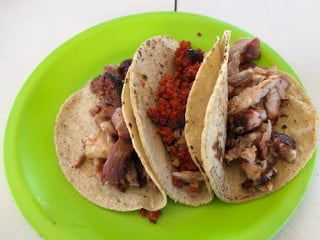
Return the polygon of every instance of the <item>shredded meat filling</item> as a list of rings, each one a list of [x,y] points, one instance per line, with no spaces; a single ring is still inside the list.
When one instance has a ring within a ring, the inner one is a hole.
[[[78,169],[84,163],[85,159],[93,159],[97,172],[100,176],[103,183],[107,182],[109,184],[124,192],[128,186],[137,187],[143,187],[147,182],[147,175],[133,148],[128,130],[126,126],[122,113],[121,104],[121,95],[123,84],[123,80],[131,63],[131,59],[123,61],[119,66],[109,64],[103,69],[103,73],[90,82],[90,90],[98,96],[100,101],[97,105],[92,107],[89,112],[94,119],[98,127],[97,131],[82,139],[85,149],[84,153],[80,156],[78,161],[75,165]]]
[[[291,137],[284,134],[272,131],[272,124],[276,123],[279,116],[280,108],[284,106],[283,102],[286,102],[285,95],[289,82],[285,77],[278,72],[277,67],[264,68],[255,64],[253,61],[261,57],[260,46],[258,37],[253,39],[242,39],[234,43],[230,50],[228,69],[229,101],[228,106],[228,114],[227,127],[228,125],[226,150],[224,158],[226,164],[229,165],[233,161],[238,161],[240,166],[245,174],[246,179],[243,183],[239,183],[245,189],[252,191],[271,191],[273,188],[273,180],[277,174],[276,163],[279,158],[289,162],[293,161],[296,157],[295,142]]]

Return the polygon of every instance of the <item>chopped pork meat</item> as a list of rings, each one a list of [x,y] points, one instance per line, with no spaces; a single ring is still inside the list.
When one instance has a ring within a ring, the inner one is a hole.
[[[116,108],[121,106],[121,93],[123,84],[123,80],[121,79],[115,74],[111,72],[105,72],[104,75],[100,75],[94,79],[90,82],[90,88],[92,92],[96,93],[99,97],[101,102],[100,105],[105,106],[112,106]]]
[[[288,88],[289,84],[288,80],[283,76],[281,76],[280,84],[277,86],[280,96],[281,100],[285,100],[286,90]]]
[[[228,80],[229,86],[229,99],[230,99],[235,96],[242,92],[245,88],[250,87],[252,87],[258,84],[267,78],[273,75],[277,75],[277,67],[261,68],[263,67],[257,66],[252,67],[254,68],[249,68],[230,76]]]
[[[280,76],[280,80],[276,86],[272,88],[266,96],[264,102],[266,110],[267,110],[268,116],[269,119],[275,121],[277,120],[279,113],[281,104],[281,100],[285,99],[285,92],[288,86],[288,82],[285,78],[281,77]]]
[[[130,135],[126,126],[124,118],[122,112],[122,108],[116,108],[114,111],[114,112],[111,117],[111,121],[117,132],[119,138],[121,138],[127,141],[130,141]]]
[[[268,93],[265,98],[265,106],[268,114],[268,118],[271,120],[276,120],[278,116],[280,108],[281,102],[280,94],[277,87],[273,87]]]
[[[238,134],[242,134],[250,131],[258,127],[267,119],[267,115],[265,110],[260,108],[254,107],[250,107],[236,114],[229,118],[229,124],[230,130]]]
[[[133,187],[139,187],[140,185],[138,180],[138,176],[135,166],[133,162],[130,162],[130,163],[127,170],[126,175],[126,180],[127,180],[129,185]]]
[[[280,109],[286,101],[286,90],[289,85],[289,81],[278,71],[277,67],[273,67],[263,68],[252,62],[260,57],[260,48],[258,38],[252,39],[243,39],[236,41],[230,49],[230,53],[228,67],[228,96],[229,100],[228,107],[228,127],[225,153],[224,158],[226,164],[230,165],[231,161],[238,161],[246,176],[246,180],[241,184],[243,188],[252,191],[271,191],[273,187],[273,180],[277,174],[277,170],[275,166],[276,161],[281,158],[289,162],[293,161],[296,157],[295,142],[291,137],[281,133],[273,132],[272,125],[278,120]]]
[[[272,125],[270,120],[268,120],[268,122],[264,124],[265,125],[261,127],[264,128],[264,132],[263,133],[260,141],[258,145],[258,149],[259,147],[261,157],[264,159],[272,160],[273,163],[273,159],[269,157],[268,152],[268,144],[270,143],[271,139],[272,129]]]
[[[228,77],[231,77],[239,73],[240,69],[242,70],[250,66],[254,66],[255,65],[252,61],[260,58],[261,53],[260,50],[260,42],[258,38],[251,39],[247,38],[246,38],[238,40],[234,43],[230,49],[229,55],[228,72]]]
[[[93,133],[88,136],[83,138],[82,141],[84,143],[85,149],[85,153],[86,157],[90,159],[99,158],[106,158],[109,154],[112,147],[114,143],[113,132],[114,134],[114,130],[111,125],[108,131],[101,131],[103,130],[99,129]],[[105,123],[109,123],[108,125],[111,123],[108,121]],[[104,124],[105,128],[107,124]]]
[[[272,132],[271,136],[272,142],[273,140],[274,145],[278,152],[286,161],[291,162],[296,158],[296,143],[294,139],[287,135],[276,132]]]
[[[254,39],[248,38],[243,38],[237,41],[236,41],[230,49],[230,56],[234,56],[233,55],[238,53],[240,54],[239,59],[240,64],[246,64],[250,63],[254,60],[259,59],[261,54],[260,49],[260,40],[257,38],[252,38]]]
[[[242,183],[242,187],[245,189],[252,191],[260,190],[261,191],[271,191],[273,188],[273,180],[276,176],[278,171],[265,160],[262,161],[258,163],[256,163],[254,167],[250,168],[247,170],[248,172],[253,171],[253,169],[260,173],[259,177],[255,179],[252,179],[248,177],[245,182]]]
[[[257,154],[257,150],[256,146],[253,145],[253,146],[246,148],[242,153],[242,157],[241,166],[246,173],[247,177],[250,179],[254,180],[259,178],[262,171],[264,171],[264,167],[262,165],[258,165],[255,160],[256,160]]]
[[[253,68],[249,68],[236,74],[230,76],[230,77],[228,80],[230,85],[234,87],[248,86],[252,80],[252,77],[254,73],[254,69]]]
[[[247,154],[245,152],[248,147],[252,147],[254,145],[258,145],[262,137],[262,133],[258,131],[256,131],[249,134],[244,135],[236,138],[230,138],[230,136],[228,133],[227,146],[226,152],[224,157],[225,161],[229,164],[231,161],[245,158],[243,154]]]
[[[111,150],[105,162],[103,167],[102,180],[104,182],[108,182],[108,184],[115,186],[121,191],[125,191],[127,186],[126,180],[125,178],[131,163],[131,157],[133,149],[131,142],[126,141],[121,138],[119,138],[116,143],[112,146]]]
[[[270,76],[269,78],[255,86],[246,88],[238,95],[233,97],[229,102],[228,105],[228,111],[230,114],[234,114],[250,107],[260,102],[260,100],[266,96],[270,90],[272,88],[276,85],[277,85],[279,81],[279,77],[275,76]]]
[[[114,145],[113,144],[111,148],[103,167],[102,180],[104,182],[108,182],[109,184],[117,186],[123,192],[126,188],[126,184],[125,177],[128,171],[129,167],[132,162],[131,157],[134,150],[131,142],[130,135],[127,128],[123,117],[121,108],[116,108],[112,116],[111,117],[111,121],[117,132],[118,138]]]
[[[123,61],[122,61],[120,65],[117,70],[117,72],[119,76],[120,79],[125,79],[125,78],[130,66],[131,66],[132,62],[132,59],[127,59]]]
[[[95,164],[96,170],[101,176],[102,182],[105,182],[116,187],[121,191],[125,191],[128,186],[136,187],[140,187],[145,185],[147,181],[147,176],[144,169],[133,148],[128,130],[125,123],[122,113],[121,104],[121,95],[123,84],[123,79],[126,74],[131,63],[130,59],[122,62],[119,67],[111,64],[107,65],[103,70],[102,74],[97,77],[90,82],[90,90],[99,97],[100,102],[89,111],[98,127],[97,131],[82,139],[85,149],[84,154],[80,156],[78,162],[75,166],[80,167],[83,163],[85,159],[93,159]]]

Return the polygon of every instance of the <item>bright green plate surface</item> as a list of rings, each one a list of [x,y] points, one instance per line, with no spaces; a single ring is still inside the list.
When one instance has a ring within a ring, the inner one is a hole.
[[[118,64],[123,59],[130,58],[139,44],[149,37],[156,35],[169,35],[178,40],[192,40],[193,46],[208,50],[213,43],[216,35],[222,36],[223,29],[232,29],[232,40],[249,34],[231,25],[207,17],[184,13],[162,12],[136,15],[120,18],[100,24],[76,36],[62,45],[51,54],[39,65],[26,82],[17,97],[8,120],[4,142],[4,160],[8,183],[18,206],[24,215],[39,234],[45,239],[57,240],[106,239],[244,239],[263,239],[270,238],[286,223],[301,201],[311,178],[315,163],[315,154],[308,164],[293,181],[279,191],[262,199],[242,204],[227,204],[215,199],[211,204],[195,208],[183,206],[170,200],[156,225],[150,223],[136,212],[122,213],[105,210],[90,203],[81,197],[66,180],[58,165],[53,140],[53,133],[55,118],[60,106],[71,93],[84,86],[87,81],[99,74],[104,65],[108,63]],[[262,43],[262,64],[277,65],[281,69],[295,75],[285,61],[269,47]]]

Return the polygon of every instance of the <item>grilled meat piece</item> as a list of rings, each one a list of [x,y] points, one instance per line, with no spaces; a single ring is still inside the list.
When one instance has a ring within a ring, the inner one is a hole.
[[[241,70],[254,66],[253,60],[259,59],[261,54],[260,49],[260,42],[258,38],[251,39],[249,38],[244,38],[237,41],[231,46],[229,54],[228,72],[228,76],[232,76],[236,74]]]
[[[230,56],[232,56],[238,52],[240,53],[240,64],[244,65],[249,63],[253,61],[254,60],[259,59],[261,55],[260,48],[260,40],[257,38],[242,38],[235,42],[234,43],[230,49]]]
[[[104,75],[100,75],[98,76],[90,82],[90,87],[91,91],[99,96],[101,102],[100,105],[105,106],[111,105],[112,106],[116,108],[121,106],[121,93],[123,84],[123,80],[119,78],[119,76],[111,72],[105,72]]]
[[[234,132],[238,134],[242,134],[250,131],[257,128],[267,119],[267,115],[265,110],[260,108],[254,107],[249,107],[249,108],[242,111],[236,114],[229,118],[229,129]]]
[[[145,185],[147,181],[146,173],[132,146],[131,139],[122,114],[121,104],[121,95],[123,84],[123,79],[127,72],[131,64],[131,59],[122,62],[120,67],[110,64],[105,67],[102,74],[97,77],[90,82],[90,90],[99,97],[99,103],[90,110],[90,114],[94,117],[96,123],[99,128],[96,133],[91,136],[84,138],[85,154],[81,159],[86,158],[99,160],[99,166],[102,182],[105,182],[116,187],[121,191],[125,191],[129,185],[131,186],[140,187]]]
[[[121,191],[125,191],[127,187],[126,179],[125,178],[131,163],[131,157],[133,149],[131,142],[126,141],[121,138],[120,137],[112,147],[109,154],[107,159],[104,164],[103,169],[102,178],[102,182],[108,182],[108,184],[115,186]]]
[[[284,100],[285,98],[285,92],[287,88],[289,83],[288,82],[285,78],[281,77],[280,80],[276,86],[272,88],[268,94],[266,96],[264,100],[264,104],[268,114],[268,118],[273,121],[276,121],[278,118],[279,113],[281,104],[281,100]]]
[[[275,147],[277,153],[279,153],[281,157],[283,157],[286,161],[291,162],[296,158],[296,143],[294,139],[289,136],[288,135],[276,132],[272,132],[271,137],[272,140],[274,144],[273,146]]]
[[[281,79],[277,76],[272,75],[269,78],[255,86],[246,88],[237,96],[236,96],[231,99],[230,100],[228,104],[228,113],[230,114],[234,114],[241,111],[246,109],[260,102],[260,100],[268,94],[271,88],[272,89],[280,80]]]

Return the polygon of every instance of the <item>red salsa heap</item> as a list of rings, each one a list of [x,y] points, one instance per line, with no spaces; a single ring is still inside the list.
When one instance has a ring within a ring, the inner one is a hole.
[[[166,146],[169,153],[172,159],[172,163],[178,172],[187,171],[199,171],[197,167],[192,160],[185,141],[184,132],[186,106],[189,93],[198,70],[203,60],[203,53],[201,49],[195,50],[191,48],[191,43],[188,41],[182,41],[176,50],[175,55],[176,72],[171,75],[164,76],[160,81],[159,96],[157,107],[148,109],[148,114],[152,121],[159,126],[158,132]],[[173,184],[177,187],[181,187],[187,183],[173,176]]]

